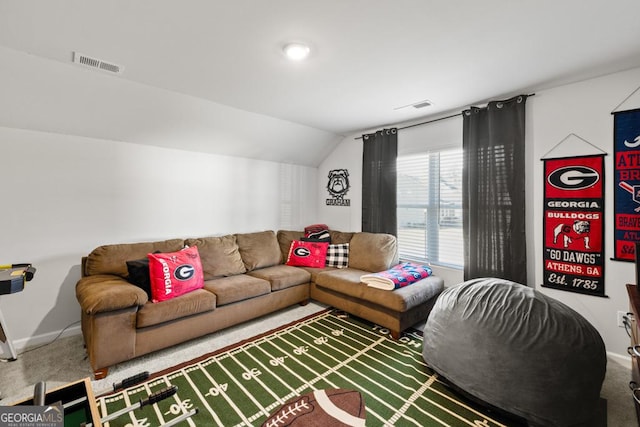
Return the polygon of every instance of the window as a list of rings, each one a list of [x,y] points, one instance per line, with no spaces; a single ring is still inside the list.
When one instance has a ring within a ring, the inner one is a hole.
[[[398,179],[397,184],[397,210],[399,255],[401,259],[459,268],[463,267],[462,202],[462,149],[450,149],[417,154],[399,156],[397,160]]]

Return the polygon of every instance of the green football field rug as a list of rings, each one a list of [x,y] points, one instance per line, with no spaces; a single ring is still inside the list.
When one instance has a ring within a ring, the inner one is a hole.
[[[149,427],[171,424],[172,420],[198,408],[196,414],[178,424],[182,426],[284,426],[323,426],[340,425],[338,418],[349,424],[370,426],[472,426],[483,427],[519,425],[515,421],[474,403],[454,391],[425,364],[422,355],[422,337],[417,333],[406,333],[397,341],[390,338],[387,330],[361,320],[325,311],[154,375],[151,380],[116,393],[99,397],[97,402],[102,418],[168,387],[178,386],[175,394],[157,403],[120,416],[105,425],[112,426]]]

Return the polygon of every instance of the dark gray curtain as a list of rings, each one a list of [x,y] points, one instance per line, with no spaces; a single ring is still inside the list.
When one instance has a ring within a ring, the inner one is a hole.
[[[397,235],[396,188],[397,177],[396,172],[397,146],[397,128],[380,130],[373,134],[363,135],[363,173],[362,196],[362,231],[371,232],[387,233]]]
[[[498,277],[527,285],[525,225],[525,111],[526,95],[521,95],[505,101],[490,102],[486,108],[473,107],[463,112],[463,144],[464,154],[463,187],[464,280],[481,277]]]

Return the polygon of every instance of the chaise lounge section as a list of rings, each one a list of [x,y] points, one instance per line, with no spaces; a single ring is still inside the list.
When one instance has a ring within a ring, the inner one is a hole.
[[[315,268],[286,265],[291,242],[304,238],[304,232],[280,230],[186,239],[172,239],[163,241],[105,245],[95,249],[82,260],[82,276],[76,286],[76,295],[81,308],[82,331],[90,363],[96,379],[105,378],[109,366],[162,349],[298,304],[306,304],[310,298],[368,320],[388,329],[396,339],[404,329],[426,318],[437,296],[443,288],[443,279],[432,276],[405,288],[389,291],[372,288],[360,282],[360,275],[385,270],[398,262],[395,236],[376,233],[330,231],[332,244],[349,244],[349,266],[345,268]],[[147,291],[132,281],[131,265],[155,252],[177,252],[186,246],[198,248],[204,277],[204,287],[159,303],[152,302]]]

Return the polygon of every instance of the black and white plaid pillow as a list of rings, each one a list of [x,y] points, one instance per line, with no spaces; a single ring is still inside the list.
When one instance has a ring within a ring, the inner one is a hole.
[[[326,257],[326,267],[344,268],[348,267],[349,249],[349,243],[342,244],[329,244]]]

